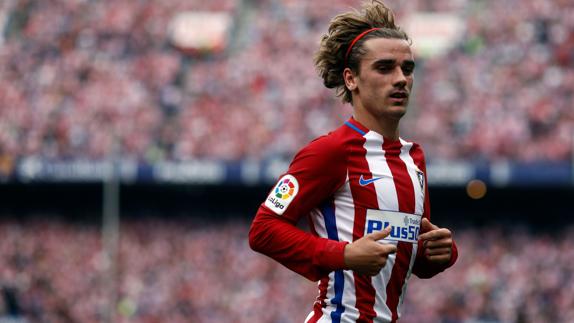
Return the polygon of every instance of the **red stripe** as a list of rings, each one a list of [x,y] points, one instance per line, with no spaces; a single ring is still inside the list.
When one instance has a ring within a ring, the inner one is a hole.
[[[389,167],[393,176],[393,179],[397,193],[399,207],[399,211],[409,213],[415,213],[415,204],[414,187],[412,181],[405,164],[399,156],[401,151],[402,146],[399,141],[391,141],[385,140],[383,144],[383,148],[385,151],[385,156]]]
[[[422,171],[426,174],[426,167],[422,150],[418,144],[414,143],[413,142],[413,146],[410,150],[409,153],[415,164]]]
[[[327,293],[327,289],[329,281],[329,275],[321,279],[318,287],[319,291],[319,295],[318,295],[313,307],[313,311],[314,313],[307,323],[315,323],[323,316],[322,308],[326,306],[325,301]],[[308,221],[310,230],[315,236],[319,236],[316,230],[310,212],[308,215]]]
[[[415,209],[415,202],[414,187],[412,181],[405,164],[399,157],[402,145],[399,141],[392,141],[384,140],[383,146],[387,163],[391,171],[398,198],[399,211],[409,213],[414,213]],[[412,244],[404,242],[398,242],[396,256],[390,279],[386,289],[387,297],[386,303],[392,314],[392,320],[396,321],[398,318],[397,308],[402,290],[410,264],[410,260],[412,253]]]
[[[322,309],[325,305],[324,301],[326,298],[328,282],[329,282],[329,277],[325,277],[320,280],[319,289],[319,294],[315,303],[314,304],[314,310],[313,308],[314,313],[312,317],[308,322],[309,323],[315,323],[321,318],[323,314]]]
[[[409,152],[416,166],[423,172],[425,181],[423,189],[425,195],[423,216],[428,218],[430,221],[430,203],[429,199],[428,186],[426,172],[426,165],[424,156],[422,148],[418,144],[414,143],[413,146]]]
[[[323,316],[322,308],[326,306],[325,301],[327,293],[327,289],[329,281],[329,275],[321,279],[318,287],[319,291],[319,295],[318,295],[313,307],[313,311],[314,313],[307,323],[315,323]],[[316,236],[320,236],[317,234],[310,212],[308,215],[308,220],[310,231]]]
[[[364,204],[359,205],[355,204],[355,208],[353,234],[353,241],[362,238],[365,232],[366,212],[367,208],[378,209],[378,202],[374,185],[359,186],[358,182],[361,175],[365,178],[372,178],[372,174],[370,171],[366,158],[366,149],[363,147],[366,140],[364,137],[357,137],[358,143],[353,142],[349,145],[348,162],[349,167],[348,172],[351,192],[354,202],[359,201]],[[370,276],[362,275],[354,273],[355,288],[356,294],[356,306],[359,312],[359,317],[357,322],[372,322],[377,313],[374,311],[375,297],[376,293]]]

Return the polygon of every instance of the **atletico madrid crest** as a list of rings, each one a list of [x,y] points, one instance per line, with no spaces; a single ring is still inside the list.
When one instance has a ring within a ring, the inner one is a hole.
[[[424,187],[424,174],[421,170],[417,168],[416,171],[418,179],[421,189],[422,191]]]

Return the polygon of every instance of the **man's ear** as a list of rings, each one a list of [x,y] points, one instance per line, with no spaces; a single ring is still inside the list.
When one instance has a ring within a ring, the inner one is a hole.
[[[343,74],[344,79],[346,88],[350,90],[350,91],[354,91],[357,88],[356,77],[349,67],[348,69],[348,67],[344,69]]]

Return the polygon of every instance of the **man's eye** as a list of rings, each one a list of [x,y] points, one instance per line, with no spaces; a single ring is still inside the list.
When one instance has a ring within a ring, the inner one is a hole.
[[[392,70],[393,68],[393,66],[386,65],[382,65],[378,67],[378,70],[382,72],[388,72]]]
[[[411,75],[414,71],[414,66],[408,65],[407,66],[403,66],[402,68],[403,74],[409,76],[407,75]]]

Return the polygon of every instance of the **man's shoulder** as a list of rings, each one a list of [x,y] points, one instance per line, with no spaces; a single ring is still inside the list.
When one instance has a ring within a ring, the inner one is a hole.
[[[343,156],[346,152],[347,147],[362,136],[357,136],[344,125],[343,125],[338,128],[314,139],[305,146],[302,150],[312,150],[320,153],[327,157],[339,156]]]
[[[347,163],[347,150],[344,136],[343,138],[337,129],[325,135],[323,135],[311,141],[296,154],[291,163],[289,169],[289,173],[295,176],[300,182],[321,180],[325,183],[333,181],[337,184],[345,178]]]
[[[424,154],[424,152],[422,146],[418,143],[414,141],[407,139],[400,138],[401,143],[404,147],[404,145],[409,145],[410,147],[411,145],[410,150],[411,153],[416,152]]]
[[[404,145],[408,145],[412,146],[408,148],[408,152],[417,166],[421,168],[426,168],[425,154],[423,149],[421,145],[413,141],[405,140],[401,138],[401,142],[404,147]]]

